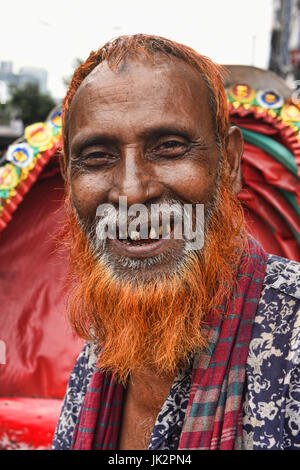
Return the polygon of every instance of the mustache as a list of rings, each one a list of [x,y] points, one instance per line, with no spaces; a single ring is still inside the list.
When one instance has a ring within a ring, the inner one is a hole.
[[[170,238],[170,233],[173,232],[173,238],[188,241],[201,235],[204,237],[205,228],[204,221],[209,222],[213,209],[213,204],[204,207],[204,204],[194,203],[185,203],[178,199],[166,199],[146,204],[134,204],[128,207],[124,201],[125,197],[120,199],[119,206],[111,204],[100,204],[97,209],[95,215],[91,217],[85,218],[80,217],[75,207],[75,212],[78,222],[89,241],[93,243],[95,247],[104,249],[109,238],[116,238],[122,240],[130,240]]]
[[[100,217],[97,223],[97,235],[102,239],[105,234],[107,227],[110,235],[121,239],[125,239],[129,236],[133,241],[137,228],[142,239],[146,239],[150,236],[156,239],[161,225],[167,233],[167,224],[173,224],[179,222],[184,210],[183,204],[175,199],[149,205],[138,204],[134,204],[128,207],[120,205],[117,209],[110,205],[100,213],[97,209],[96,215]],[[170,225],[168,230],[170,233]]]

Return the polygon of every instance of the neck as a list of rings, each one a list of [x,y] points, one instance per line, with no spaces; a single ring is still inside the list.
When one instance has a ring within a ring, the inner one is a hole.
[[[170,376],[159,376],[152,370],[148,369],[137,373],[131,374],[127,387],[125,401],[123,411],[121,429],[118,448],[122,450],[135,449],[147,449],[154,424],[158,414],[168,394],[174,378]]]
[[[137,406],[146,411],[157,409],[158,412],[165,401],[176,375],[158,375],[154,370],[148,369],[131,374],[127,389],[127,393],[131,395],[135,401],[136,405]]]

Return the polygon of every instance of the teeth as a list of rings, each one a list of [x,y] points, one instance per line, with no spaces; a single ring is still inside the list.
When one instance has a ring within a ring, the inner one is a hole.
[[[128,237],[128,233],[127,231],[123,231],[119,229],[119,237],[125,239]]]
[[[151,239],[155,239],[157,238],[157,234],[155,228],[153,227],[152,226],[149,234],[149,238]]]
[[[164,227],[161,225],[159,225],[158,232],[157,231],[154,227],[151,227],[149,234],[149,238],[152,239],[157,239],[163,235],[165,236],[169,235],[171,231],[171,227],[169,223],[167,223]],[[129,237],[132,241],[136,241],[141,240],[141,236],[139,232],[135,230],[133,230],[129,233]],[[119,237],[122,239],[126,239],[128,236],[128,230],[124,231],[119,228]]]
[[[139,232],[135,231],[132,231],[130,234],[130,236],[131,240],[135,241],[140,240],[140,236]]]

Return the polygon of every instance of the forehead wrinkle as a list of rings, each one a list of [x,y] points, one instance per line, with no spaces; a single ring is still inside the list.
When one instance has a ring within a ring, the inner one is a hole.
[[[118,86],[118,93],[116,96],[115,90],[111,84],[102,83],[100,88],[97,83],[92,83],[87,84],[81,88],[79,88],[71,104],[70,112],[74,111],[74,107],[76,110],[76,104],[82,99],[84,99],[84,105],[94,104],[95,101],[99,101],[103,105],[107,105],[111,106],[115,103],[119,104],[122,103],[126,103],[128,100],[128,83],[120,84]]]
[[[70,111],[70,121],[72,121],[71,116],[78,114],[77,105],[80,106],[79,124],[83,127],[86,116],[88,116],[89,126],[93,116],[99,120],[100,111],[101,124],[105,126],[106,122],[110,123],[112,118],[109,114],[117,111],[123,114],[123,122],[134,129],[136,122],[129,122],[129,115],[125,112],[135,108],[136,114],[130,119],[135,121],[135,116],[150,121],[159,121],[159,117],[165,118],[168,112],[180,110],[181,117],[188,123],[193,118],[197,120],[200,109],[206,108],[206,114],[198,121],[213,121],[208,101],[209,96],[207,86],[199,73],[186,64],[181,62],[181,67],[174,69],[174,64],[164,63],[162,68],[141,64],[134,62],[124,71],[112,71],[102,63],[94,69],[91,73],[82,83],[72,101]],[[144,80],[145,68],[148,69],[149,74]],[[97,102],[100,107],[94,106]],[[167,80],[168,86],[164,86]]]
[[[181,60],[173,57],[162,57],[158,54],[156,62],[150,62],[144,56],[135,60],[129,59],[124,61],[126,67],[122,67],[123,61],[117,69],[112,70],[105,61],[96,66],[88,76],[82,82],[74,96],[72,102],[79,95],[86,90],[90,90],[101,98],[105,102],[110,98],[115,98],[115,89],[111,93],[109,90],[117,79],[118,93],[122,94],[123,89],[126,96],[134,89],[137,96],[139,89],[134,85],[142,78],[143,84],[148,85],[141,73],[144,74],[146,69],[154,77],[148,87],[152,101],[154,100],[156,91],[161,88],[161,76],[165,75],[169,83],[168,93],[172,98],[172,92],[176,91],[178,96],[182,95],[183,90],[194,101],[193,92],[189,85],[196,82],[198,87],[204,91],[205,99],[208,105],[209,91],[201,73]],[[176,82],[176,77],[180,79],[180,86]],[[144,93],[140,96],[144,98]],[[126,97],[122,101],[126,102]]]
[[[178,110],[178,105],[180,105],[180,118],[184,121],[190,122],[191,118],[191,109],[187,109],[190,103],[188,103],[187,108],[180,98],[176,98],[176,87],[166,89],[165,97],[160,96],[158,97],[154,94],[146,96],[142,93],[137,93],[132,97],[128,96],[132,93],[128,90],[128,86],[124,85],[124,94],[118,86],[118,94],[116,95],[115,91],[108,86],[106,91],[103,94],[103,88],[99,89],[98,87],[93,90],[93,94],[88,94],[84,99],[83,103],[80,102],[81,95],[78,95],[78,99],[72,105],[70,116],[70,124],[73,116],[78,113],[77,106],[80,105],[80,121],[82,125],[86,114],[91,118],[95,114],[96,119],[100,110],[101,116],[101,123],[108,121],[113,117],[109,116],[116,111],[123,113],[124,123],[128,120],[127,110],[134,108],[136,112],[135,116],[140,116],[146,118],[150,121],[159,121],[159,118],[166,118],[168,121],[168,114],[172,114],[172,110]],[[190,102],[193,100],[193,93],[186,84],[186,96],[188,93]],[[100,109],[94,106],[96,102],[101,104]],[[195,108],[195,113],[198,113],[199,108]],[[180,89],[178,93],[183,91]]]

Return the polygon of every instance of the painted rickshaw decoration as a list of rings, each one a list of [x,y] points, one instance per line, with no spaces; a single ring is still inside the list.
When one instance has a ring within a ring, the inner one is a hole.
[[[35,123],[25,128],[24,136],[16,142],[9,146],[0,167],[0,230],[3,230],[11,219],[13,213],[33,184],[37,179],[40,173],[51,157],[55,155],[61,143],[61,129],[62,123],[60,107],[51,113],[46,122]]]

